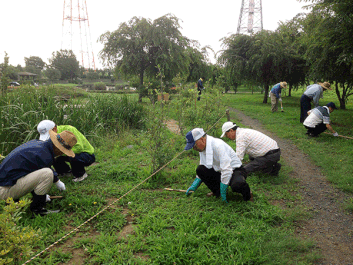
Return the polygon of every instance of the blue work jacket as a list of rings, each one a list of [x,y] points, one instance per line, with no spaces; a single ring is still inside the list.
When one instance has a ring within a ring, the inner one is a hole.
[[[11,186],[15,185],[18,179],[27,175],[28,174],[43,168],[50,168],[54,161],[54,157],[53,144],[50,139],[46,141],[32,140],[28,142],[23,144],[16,148],[1,162],[0,167],[0,186]],[[58,177],[56,172],[54,172],[54,182],[58,182]]]

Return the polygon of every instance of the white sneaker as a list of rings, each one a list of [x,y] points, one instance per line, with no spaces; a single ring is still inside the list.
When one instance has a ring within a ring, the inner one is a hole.
[[[87,173],[83,173],[85,174],[80,177],[77,177],[72,180],[75,182],[79,182],[84,180],[84,179],[88,177]]]

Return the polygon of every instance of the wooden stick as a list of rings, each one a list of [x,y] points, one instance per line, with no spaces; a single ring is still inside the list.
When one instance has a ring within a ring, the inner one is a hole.
[[[337,135],[340,137],[349,139],[353,139],[352,137],[345,136],[341,135]],[[332,135],[332,133],[324,132],[326,134]]]
[[[50,199],[61,199],[64,197],[62,196],[50,196]]]
[[[186,193],[187,191],[188,190],[176,189],[168,188],[164,188],[164,190],[171,191],[182,192]],[[189,191],[191,193],[194,191]]]
[[[230,121],[230,116],[229,109],[226,110],[227,121]]]

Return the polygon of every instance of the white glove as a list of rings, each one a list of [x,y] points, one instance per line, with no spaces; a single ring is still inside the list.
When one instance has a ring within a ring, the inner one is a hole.
[[[282,98],[279,98],[279,101],[282,102]]]
[[[46,202],[50,202],[51,201],[50,196],[51,195],[46,194]]]
[[[65,191],[66,190],[65,185],[62,181],[58,180],[56,183],[56,187],[61,191]]]
[[[336,132],[332,134],[334,135],[332,136],[336,136],[335,137],[339,136],[337,132]]]

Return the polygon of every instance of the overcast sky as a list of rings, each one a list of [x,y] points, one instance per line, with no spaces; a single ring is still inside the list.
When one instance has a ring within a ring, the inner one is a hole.
[[[168,1],[156,0],[126,0],[122,1],[116,0],[86,0],[87,6],[92,45],[95,56],[96,67],[103,68],[97,53],[104,47],[96,41],[103,32],[117,30],[121,22],[126,22],[135,16],[147,18],[153,20],[168,13],[172,13],[181,20],[181,31],[184,36],[199,41],[202,46],[210,45],[217,53],[221,48],[220,39],[236,32],[240,13],[241,0],[225,0],[211,1],[189,0]],[[69,24],[68,20],[64,20],[64,35],[63,31],[63,20],[64,0],[0,0],[0,30],[1,34],[0,49],[0,63],[3,62],[5,50],[8,54],[10,64],[15,66],[19,64],[25,66],[24,57],[37,56],[47,63],[53,52],[62,49],[62,40],[65,47],[70,42],[67,30]],[[306,3],[300,3],[295,0],[262,0],[263,20],[263,27],[267,30],[276,30],[279,21],[287,21],[293,18],[297,13],[304,12],[302,8]],[[79,37],[78,22],[73,22],[74,27],[78,27],[73,30]],[[79,0],[72,0],[74,4]],[[66,0],[66,4],[71,1]]]

